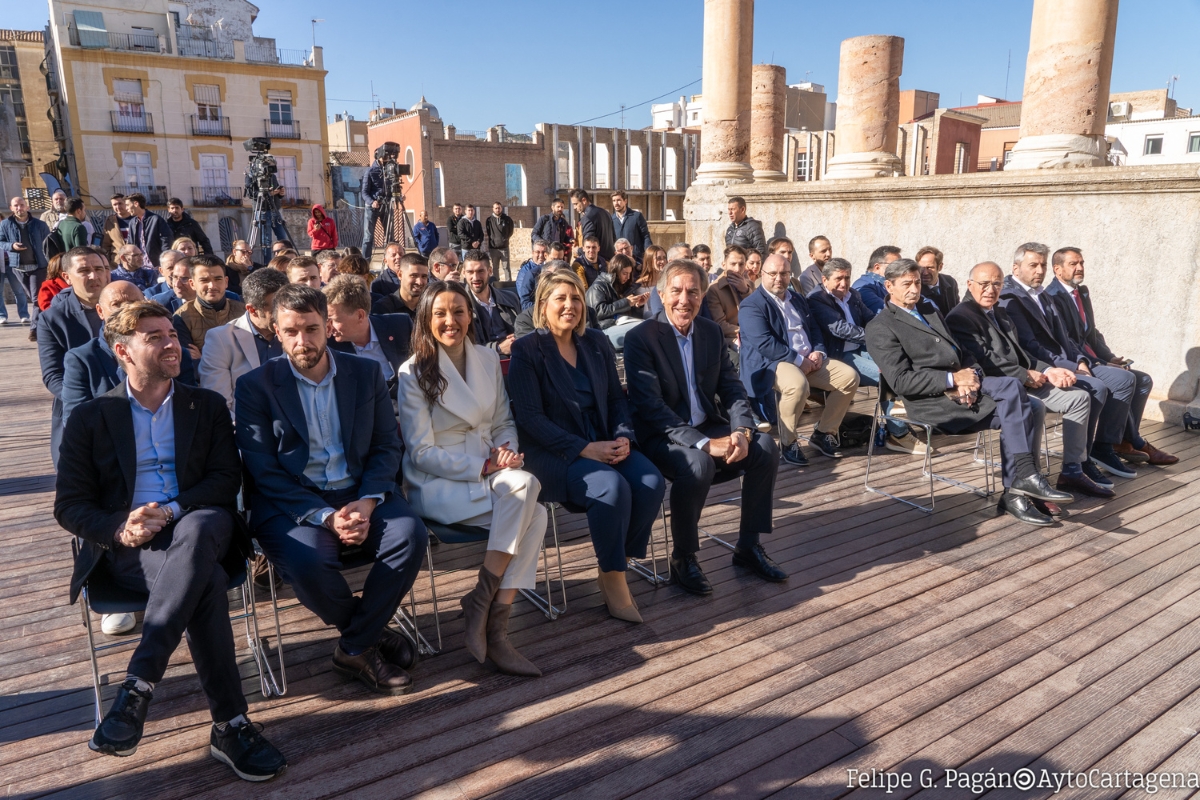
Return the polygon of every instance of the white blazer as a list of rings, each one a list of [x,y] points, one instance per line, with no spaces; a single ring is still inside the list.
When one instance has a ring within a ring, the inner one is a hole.
[[[508,449],[518,451],[517,431],[512,418],[498,355],[486,347],[469,343],[466,348],[466,380],[462,377],[445,352],[439,348],[439,368],[446,381],[446,389],[439,400],[431,407],[418,384],[414,357],[401,365],[398,376],[398,396],[401,432],[405,445],[403,464],[403,484],[408,501],[418,515],[445,524],[450,524],[488,513],[492,507],[490,487],[480,475],[493,447],[507,444]]]
[[[225,399],[232,414],[234,409],[234,391],[237,379],[260,366],[258,351],[249,319],[244,314],[231,322],[210,330],[205,337],[205,345],[198,366],[199,387],[219,392]]]

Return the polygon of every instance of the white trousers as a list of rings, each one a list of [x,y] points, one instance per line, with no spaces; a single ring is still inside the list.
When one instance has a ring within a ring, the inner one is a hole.
[[[462,521],[462,524],[489,528],[488,550],[502,551],[513,556],[501,580],[500,589],[535,589],[539,555],[544,539],[548,521],[547,511],[538,501],[541,485],[536,477],[524,470],[504,469],[488,477],[492,503],[492,511]]]

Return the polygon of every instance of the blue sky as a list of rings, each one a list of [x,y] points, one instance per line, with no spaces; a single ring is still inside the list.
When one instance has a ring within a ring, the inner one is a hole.
[[[462,129],[481,130],[501,122],[514,131],[530,131],[536,122],[576,123],[628,107],[624,123],[631,128],[649,124],[648,99],[700,91],[702,20],[701,0],[608,0],[592,3],[459,0],[453,3],[382,0],[257,0],[261,12],[255,25],[257,35],[276,37],[280,48],[306,48],[312,43],[311,17],[326,19],[317,26],[317,43],[326,49],[328,114],[347,111],[363,119],[371,105],[372,87],[379,103],[410,106],[423,94],[438,107],[444,119]],[[836,94],[839,41],[863,34],[895,34],[907,39],[901,87],[940,92],[942,107],[973,103],[977,94],[1003,95],[1016,100],[1022,91],[1032,0],[857,0],[829,3],[757,0],[754,61],[785,65],[789,84],[811,79]],[[1124,91],[1163,87],[1176,74],[1175,96],[1181,106],[1200,107],[1200,51],[1194,40],[1200,28],[1200,0],[1124,0],[1119,17],[1112,89]],[[6,0],[0,26],[38,29],[46,23],[46,5]],[[598,125],[620,125],[619,112],[594,121]]]

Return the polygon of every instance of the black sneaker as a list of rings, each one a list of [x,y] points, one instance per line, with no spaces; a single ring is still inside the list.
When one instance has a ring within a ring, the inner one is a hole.
[[[1097,444],[1092,450],[1090,457],[1091,463],[1105,472],[1115,476],[1130,479],[1134,478],[1138,475],[1131,467],[1123,462],[1110,445],[1104,446]]]
[[[1109,489],[1115,488],[1113,482],[1104,475],[1098,467],[1089,459],[1083,462],[1080,466],[1084,474],[1095,483],[1104,488]]]
[[[809,444],[824,456],[832,458],[839,458],[843,457],[837,438],[834,434],[827,433],[814,429],[813,433],[809,440]]]
[[[133,755],[143,735],[144,723],[152,697],[152,691],[143,692],[137,689],[137,682],[131,679],[123,683],[111,708],[98,727],[89,743],[89,748],[96,752],[123,757]]]
[[[801,467],[809,466],[809,462],[802,452],[798,441],[793,443],[782,450],[781,455],[782,459],[791,464]]]
[[[286,758],[259,733],[260,727],[248,721],[239,726],[225,725],[223,731],[213,724],[210,737],[210,753],[216,759],[227,765],[243,780],[257,782],[270,780],[282,773],[287,767]]]

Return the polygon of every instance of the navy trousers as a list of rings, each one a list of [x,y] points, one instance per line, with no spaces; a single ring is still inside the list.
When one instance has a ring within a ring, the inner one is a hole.
[[[233,532],[233,519],[228,511],[218,508],[204,508],[191,511],[156,535],[147,545],[135,548],[117,546],[105,556],[115,581],[126,589],[150,594],[144,616],[142,637],[130,661],[127,673],[154,684],[162,679],[171,656],[185,632],[193,661],[215,722],[226,722],[248,710],[242,693],[227,600],[228,577],[220,563],[229,548]]]
[[[1129,370],[1135,380],[1135,391],[1130,406],[1130,413],[1127,419],[1123,438],[1131,443],[1136,443],[1141,440],[1139,429],[1153,384],[1152,378],[1146,373],[1134,370]]]
[[[268,558],[292,586],[300,602],[327,624],[339,629],[344,648],[359,650],[374,646],[403,598],[414,584],[428,545],[428,534],[424,524],[400,495],[394,494],[377,506],[371,516],[368,536],[361,545],[347,547],[327,528],[314,524],[297,524],[286,515],[278,514],[256,525],[255,535]],[[361,598],[356,598],[341,572],[344,567],[374,561],[363,588]],[[357,498],[357,489],[326,492],[323,496],[331,508],[340,508]]]
[[[579,456],[567,468],[568,502],[586,509],[591,537],[601,572],[625,571],[628,557],[643,558],[646,554],[648,541],[665,492],[665,481],[662,475],[646,456],[634,449],[626,459],[613,466]]]
[[[1016,477],[1014,456],[1033,453],[1034,431],[1042,426],[1044,407],[1039,402],[1037,409],[1031,404],[1023,386],[1017,379],[1009,377],[984,377],[981,383],[981,393],[992,398],[997,405],[987,424],[991,429],[1000,431],[1000,443],[1003,486],[1007,489]]]

